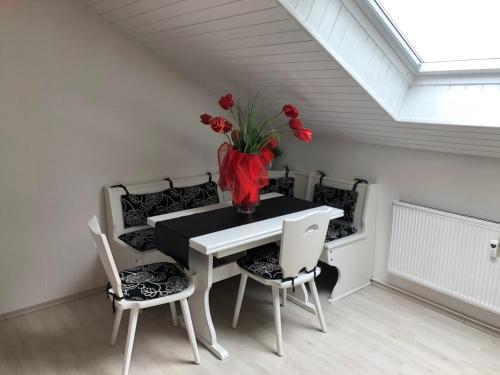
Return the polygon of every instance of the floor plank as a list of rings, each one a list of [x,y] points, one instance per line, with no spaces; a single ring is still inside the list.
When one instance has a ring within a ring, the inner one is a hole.
[[[324,280],[319,280],[319,289],[329,333],[321,334],[316,317],[290,303],[282,310],[285,356],[281,359],[274,354],[275,344],[271,291],[249,279],[238,328],[234,330],[231,326],[232,314],[237,292],[238,279],[231,279],[215,285],[211,297],[214,319],[220,341],[229,351],[230,359],[224,363],[219,361],[200,345],[201,366],[194,365],[187,334],[182,328],[172,326],[168,307],[151,308],[140,314],[130,374],[256,374],[301,374],[322,373],[349,374],[443,374],[484,375],[500,373],[500,339],[471,327],[390,292],[371,286],[332,305],[326,302],[329,292]],[[126,333],[126,320],[122,324],[116,347],[109,347],[108,342],[113,318],[110,305],[100,293],[40,311],[0,322],[0,374],[115,374],[120,372]]]

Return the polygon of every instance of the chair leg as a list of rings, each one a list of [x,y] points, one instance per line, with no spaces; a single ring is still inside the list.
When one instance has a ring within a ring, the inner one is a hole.
[[[283,356],[283,347],[282,334],[281,325],[280,302],[280,288],[273,286],[272,289],[273,298],[274,312],[276,335],[277,354],[280,356]]]
[[[123,309],[117,309],[115,313],[115,316],[112,331],[110,342],[110,345],[113,346],[116,344],[117,337],[123,313]]]
[[[282,289],[282,306],[284,307],[286,306],[287,296],[287,289]]]
[[[132,351],[134,340],[137,323],[138,316],[139,310],[137,309],[130,310],[130,314],[127,338],[125,352],[122,375],[127,375],[129,370]]]
[[[184,318],[185,325],[188,333],[189,338],[192,348],[196,364],[200,364],[200,358],[196,338],[192,322],[188,303],[187,299],[181,299],[180,302]]]
[[[177,312],[176,306],[175,302],[172,302],[168,305],[170,305],[170,308],[172,317],[172,321],[174,326],[178,326],[179,324]]]
[[[308,282],[311,292],[316,310],[316,314],[318,318],[320,325],[321,331],[325,333],[326,331],[326,326],[323,313],[320,302],[316,286],[314,279]]]
[[[242,273],[241,276],[238,294],[234,313],[233,318],[232,327],[235,328],[237,327],[239,317],[245,290],[248,277],[246,274]]]

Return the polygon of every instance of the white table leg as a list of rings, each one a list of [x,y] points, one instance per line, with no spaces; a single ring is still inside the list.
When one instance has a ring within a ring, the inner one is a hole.
[[[195,275],[195,292],[189,299],[189,303],[191,312],[193,325],[198,341],[208,348],[217,358],[224,360],[229,357],[227,350],[218,343],[215,330],[211,316],[209,301],[209,294],[213,279],[213,256],[207,256],[195,250],[190,249],[189,259],[190,269]]]

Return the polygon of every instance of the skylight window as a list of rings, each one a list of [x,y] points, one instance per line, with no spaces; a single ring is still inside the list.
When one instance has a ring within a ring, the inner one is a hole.
[[[500,59],[500,0],[374,0],[397,34],[401,43],[406,43],[409,50],[420,63],[471,62],[483,63],[487,60]],[[500,67],[500,60],[496,62]]]

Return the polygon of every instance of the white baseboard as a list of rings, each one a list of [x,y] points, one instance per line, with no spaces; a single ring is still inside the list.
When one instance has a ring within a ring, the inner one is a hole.
[[[386,290],[406,298],[412,301],[445,315],[470,326],[500,338],[500,329],[463,314],[422,297],[421,297],[392,285],[373,278],[371,284],[382,289]]]
[[[0,321],[6,320],[12,318],[48,308],[71,301],[95,294],[100,293],[104,295],[105,287],[104,285],[99,287],[67,296],[24,308],[1,314],[0,315]]]

